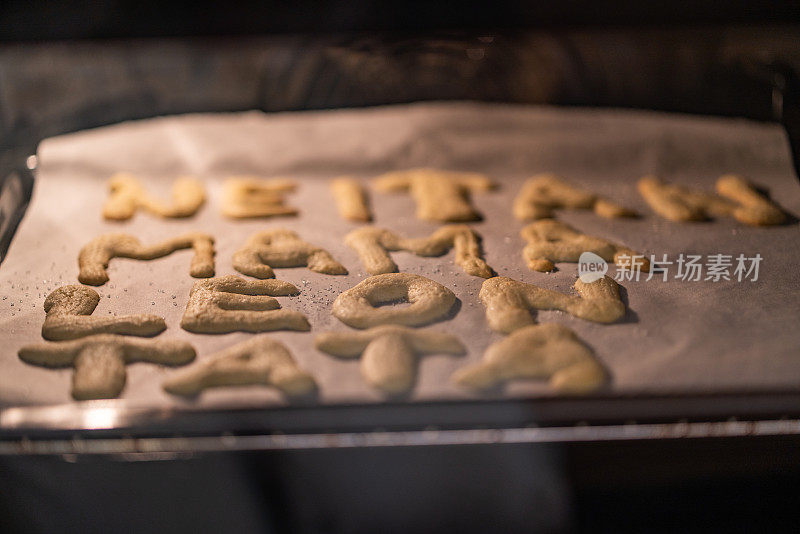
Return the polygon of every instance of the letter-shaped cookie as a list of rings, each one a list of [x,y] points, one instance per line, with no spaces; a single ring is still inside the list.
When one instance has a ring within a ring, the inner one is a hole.
[[[308,331],[310,326],[305,316],[299,312],[280,308],[280,304],[271,296],[283,296],[296,295],[299,291],[295,286],[287,282],[276,280],[246,280],[234,275],[230,275],[196,282],[191,291],[185,312],[181,321],[181,327],[190,332],[211,334],[226,333],[237,331],[256,332],[279,330],[291,330]]]
[[[352,288],[341,293],[333,303],[332,314],[349,326],[362,329],[387,324],[396,324],[408,326],[418,326],[445,319],[457,299],[452,291],[438,283],[425,277],[409,273],[391,273],[372,276],[364,280]],[[377,306],[405,300],[411,304],[407,306]]]
[[[296,183],[286,180],[266,180],[248,177],[233,177],[225,180],[223,187],[223,195],[221,209],[223,215],[232,218],[254,218],[278,216],[289,216],[298,214],[297,209],[284,205],[284,194],[296,190]]]
[[[723,175],[716,181],[716,191],[721,195],[733,201],[737,204],[732,213],[737,220],[749,225],[758,226],[780,225],[786,221],[786,215],[780,208],[762,195],[745,180],[739,176],[733,175]]]
[[[99,334],[77,340],[42,343],[21,348],[18,355],[24,361],[30,364],[48,367],[74,367],[72,382],[72,396],[77,400],[100,399],[117,397],[125,386],[127,364],[139,361],[168,365],[182,365],[194,360],[195,350],[189,343],[184,341],[158,339],[146,340],[110,334]]]
[[[368,204],[366,191],[359,181],[351,178],[341,177],[331,181],[330,187],[339,213],[343,219],[356,222],[367,222],[372,220],[372,216]]]
[[[381,192],[410,192],[417,205],[417,217],[420,219],[439,222],[462,222],[480,220],[481,216],[469,203],[469,193],[489,191],[494,187],[488,177],[477,173],[455,172],[423,168],[388,173],[375,178],[374,187]]]
[[[110,195],[103,209],[103,217],[112,220],[126,220],[131,218],[139,207],[159,216],[169,218],[176,218],[187,217],[195,214],[205,201],[205,191],[202,183],[192,178],[183,177],[176,180],[172,188],[172,205],[167,205],[149,195],[139,181],[132,175],[124,173],[117,173],[109,181]]]
[[[762,195],[741,177],[734,175],[726,175],[719,178],[716,183],[716,189],[720,196],[664,182],[653,176],[648,176],[641,178],[637,186],[641,195],[655,212],[667,219],[678,222],[707,220],[712,217],[731,216],[746,224],[757,226],[778,225],[785,222],[786,216],[782,210]]]
[[[625,306],[620,297],[618,284],[611,277],[606,276],[591,283],[585,283],[578,278],[573,286],[581,296],[568,295],[504,277],[496,277],[485,280],[478,295],[486,310],[486,317],[491,329],[503,333],[509,333],[535,322],[530,312],[534,310],[562,310],[579,318],[600,323],[611,323],[625,315]]]
[[[359,228],[349,233],[345,238],[345,243],[357,252],[367,272],[372,275],[396,272],[398,267],[389,256],[388,251],[404,250],[420,256],[438,256],[444,254],[451,248],[455,248],[455,262],[468,274],[485,278],[492,277],[492,270],[481,257],[480,238],[472,229],[465,225],[445,225],[426,238],[402,238],[395,233],[384,229],[373,227]]]
[[[545,272],[553,270],[555,262],[578,262],[581,254],[587,251],[595,253],[606,261],[613,261],[619,266],[629,267],[635,256],[641,256],[634,259],[642,272],[649,272],[650,266],[649,261],[641,255],[628,248],[618,245],[604,239],[583,234],[563,223],[550,219],[544,219],[531,223],[521,230],[521,235],[528,243],[523,250],[523,257],[531,270]]]
[[[164,319],[155,315],[143,314],[103,317],[90,317],[100,301],[99,293],[90,288],[78,285],[68,285],[55,289],[45,300],[44,307],[46,318],[42,327],[42,337],[49,340],[69,340],[96,334],[117,334],[141,336],[153,336],[165,330],[166,326]]]
[[[81,249],[78,260],[80,272],[78,278],[81,283],[97,286],[102,285],[109,280],[107,269],[109,263],[112,258],[119,257],[141,260],[150,260],[166,256],[177,250],[192,248],[194,252],[190,267],[190,276],[197,278],[210,277],[214,275],[214,253],[213,238],[206,234],[193,232],[152,245],[145,246],[136,238],[127,234],[115,233],[100,235],[91,241]]]
[[[408,392],[413,385],[416,377],[418,355],[441,353],[459,355],[467,352],[457,337],[446,333],[412,329],[400,326],[380,326],[359,332],[327,332],[316,337],[315,345],[319,350],[338,357],[351,358],[361,356],[361,372],[366,381],[372,386],[390,394],[398,394]]]
[[[289,396],[299,396],[309,394],[317,388],[312,376],[298,367],[290,352],[283,344],[264,335],[260,335],[226,349],[174,374],[163,383],[163,388],[168,392],[176,395],[193,396],[208,388],[228,386],[262,385],[273,386]]]
[[[339,263],[325,250],[301,240],[295,232],[284,229],[274,229],[256,233],[249,238],[244,247],[238,250],[233,257],[233,267],[241,273],[263,279],[275,276],[272,268],[293,267],[307,266],[310,270],[320,273],[334,275],[347,274],[347,269]]]
[[[520,220],[533,220],[553,217],[553,210],[559,208],[586,209],[593,209],[597,215],[607,218],[634,217],[636,213],[612,202],[580,189],[573,187],[556,174],[541,174],[531,178],[526,181],[514,201],[513,212],[516,218]]]
[[[452,380],[463,386],[479,390],[488,389],[506,381],[521,378],[549,379],[552,387],[557,391],[571,393],[584,393],[592,391],[603,385],[607,379],[606,372],[595,358],[591,349],[583,343],[571,329],[556,323],[527,326],[515,331],[507,337],[493,344],[487,349],[481,362],[463,368],[454,373]]]
[[[706,220],[711,216],[726,216],[732,213],[734,206],[730,201],[710,193],[694,190],[678,185],[668,184],[653,176],[645,176],[639,180],[637,187],[640,194],[652,209],[664,218],[674,221],[697,221]]]

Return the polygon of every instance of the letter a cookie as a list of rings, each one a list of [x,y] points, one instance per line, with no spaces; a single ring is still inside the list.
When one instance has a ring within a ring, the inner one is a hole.
[[[515,331],[505,338],[491,345],[486,351],[482,361],[458,370],[453,376],[453,381],[463,386],[480,390],[489,389],[505,381],[528,378],[541,379],[549,379],[551,385],[556,391],[570,393],[588,393],[600,387],[607,381],[607,375],[604,369],[596,359],[591,349],[583,343],[571,329],[556,323],[549,323],[540,325],[531,325]]]
[[[78,278],[81,283],[97,286],[102,285],[109,280],[107,269],[110,260],[116,257],[120,257],[141,260],[151,260],[166,256],[177,250],[192,248],[194,252],[190,267],[190,276],[197,278],[210,277],[214,275],[214,253],[213,238],[206,234],[195,232],[167,240],[148,246],[142,245],[138,239],[127,234],[112,233],[99,236],[91,241],[81,249],[78,259],[79,267],[79,274]]]
[[[530,310],[562,310],[578,318],[600,323],[611,323],[624,316],[626,309],[620,298],[618,285],[614,279],[606,276],[589,284],[577,279],[574,285],[580,296],[568,295],[504,277],[495,277],[485,281],[478,295],[486,310],[486,317],[491,329],[505,334],[534,323]]]
[[[290,352],[283,344],[264,335],[259,335],[247,341],[240,343],[209,357],[194,365],[176,373],[163,383],[163,388],[169,393],[185,396],[194,396],[206,389],[228,386],[263,385],[275,387],[288,396],[299,396],[309,394],[317,388],[312,376],[298,367]]]
[[[391,231],[373,227],[360,228],[349,233],[345,238],[345,243],[357,252],[367,272],[372,275],[389,273],[397,271],[397,266],[389,256],[388,251],[408,251],[420,256],[438,256],[444,254],[451,248],[455,248],[455,261],[467,274],[487,278],[492,277],[493,271],[482,258],[479,236],[466,225],[445,225],[426,238],[403,238]]]
[[[650,272],[650,262],[643,256],[628,248],[613,243],[604,239],[584,234],[561,222],[550,219],[543,219],[530,224],[521,230],[521,235],[528,243],[523,250],[523,257],[531,270],[543,272],[552,271],[555,267],[554,262],[578,262],[581,254],[588,251],[596,254],[606,261],[614,261],[618,266],[629,268],[632,262],[639,267],[640,272]]]
[[[347,269],[339,263],[325,250],[301,240],[295,232],[284,229],[274,229],[256,233],[248,239],[247,244],[233,255],[233,267],[241,273],[262,279],[274,277],[273,268],[307,266],[310,270],[324,274],[337,275],[347,274]]]

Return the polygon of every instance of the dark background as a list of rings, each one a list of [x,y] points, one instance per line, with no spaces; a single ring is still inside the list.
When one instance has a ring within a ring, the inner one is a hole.
[[[414,31],[452,29],[510,29],[598,27],[684,27],[718,24],[765,25],[797,22],[800,15],[800,3],[784,0],[771,1],[737,0],[722,2],[707,0],[679,0],[668,2],[651,2],[639,0],[603,1],[579,0],[544,1],[449,2],[352,0],[347,2],[322,1],[168,2],[126,0],[57,2],[14,0],[6,0],[0,9],[0,40],[36,40],[214,35],[219,36],[311,32]]]

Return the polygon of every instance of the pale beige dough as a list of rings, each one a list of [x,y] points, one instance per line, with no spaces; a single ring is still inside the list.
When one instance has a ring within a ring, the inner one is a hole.
[[[509,380],[520,379],[549,379],[550,384],[556,391],[564,393],[587,393],[595,390],[607,383],[607,373],[595,357],[591,349],[581,341],[571,329],[556,323],[526,326],[515,331],[503,339],[491,345],[486,351],[481,362],[459,369],[451,379],[461,386],[479,390],[489,389]]]
[[[277,280],[246,280],[234,275],[230,275],[196,282],[191,290],[187,306],[181,321],[181,327],[190,332],[212,334],[227,333],[236,331],[257,332],[280,330],[308,331],[310,326],[305,316],[299,312],[280,308],[280,304],[271,296],[287,296],[299,294],[298,289],[290,283]]]
[[[569,184],[560,176],[548,173],[534,176],[524,183],[513,204],[513,213],[518,220],[533,220],[553,217],[555,209],[560,208],[583,209],[593,209],[597,215],[607,218],[636,217],[636,213],[613,202],[586,191],[577,188]]]
[[[785,223],[787,218],[785,213],[776,205],[759,193],[754,187],[741,177],[736,175],[723,175],[716,181],[716,191],[721,195],[736,203],[733,213],[734,218],[743,223],[755,226],[779,225]]]
[[[355,358],[361,356],[361,371],[364,378],[371,386],[390,394],[400,394],[408,392],[413,386],[416,378],[418,357],[425,354],[465,354],[466,350],[457,337],[446,333],[414,329],[402,326],[377,326],[361,332],[329,332],[318,335],[315,340],[315,345],[319,350],[341,358]]]
[[[42,343],[21,348],[18,354],[20,359],[30,364],[47,367],[75,367],[72,379],[72,395],[74,399],[79,400],[114,398],[119,396],[125,385],[127,364],[140,361],[168,365],[183,365],[195,359],[195,350],[188,342],[175,340],[153,339],[141,339],[111,334],[98,334],[75,340]]]
[[[420,256],[438,256],[444,254],[451,248],[455,248],[455,261],[467,274],[487,278],[493,276],[493,271],[482,258],[479,235],[466,225],[445,225],[426,238],[403,238],[391,231],[374,227],[359,228],[349,233],[345,238],[345,243],[356,251],[367,272],[372,275],[390,273],[397,271],[397,266],[389,256],[388,251],[404,250]]]
[[[57,288],[46,299],[44,305],[46,316],[42,329],[42,337],[49,340],[69,340],[102,333],[142,336],[153,336],[165,330],[166,324],[163,318],[154,315],[142,314],[102,317],[90,317],[100,301],[99,293],[90,288],[78,285],[68,285]]]
[[[733,203],[723,198],[710,193],[694,190],[678,185],[669,184],[653,176],[645,176],[639,180],[637,187],[640,194],[652,209],[664,218],[675,221],[689,221],[706,220],[711,216],[726,216],[731,214],[734,208]]]
[[[164,390],[172,394],[184,396],[194,396],[209,388],[229,386],[263,385],[275,387],[288,396],[300,396],[309,394],[317,388],[313,377],[298,366],[288,349],[283,344],[264,335],[259,335],[210,356],[190,367],[175,373],[163,383]]]
[[[109,280],[107,268],[111,258],[120,257],[141,260],[150,260],[166,256],[177,250],[192,248],[194,252],[190,267],[190,275],[198,279],[214,276],[214,241],[212,237],[203,233],[193,232],[148,246],[142,245],[138,239],[128,234],[116,233],[99,235],[82,248],[79,254],[79,282],[96,286],[102,285]]]
[[[238,272],[258,278],[270,278],[274,276],[272,268],[293,267],[307,266],[310,270],[324,274],[337,275],[347,274],[347,269],[333,258],[326,250],[303,241],[295,232],[284,229],[274,229],[258,232],[250,237],[244,247],[238,250],[233,257],[233,266]]]
[[[453,307],[456,297],[452,291],[438,283],[425,277],[409,273],[391,273],[371,276],[352,288],[341,293],[333,303],[332,314],[349,326],[362,329],[387,324],[396,324],[408,326],[418,326],[444,319]],[[397,301],[406,301],[410,304],[406,306],[396,306],[388,305],[377,307],[381,304],[391,303]]]
[[[195,179],[188,177],[181,177],[174,182],[172,189],[172,204],[168,205],[149,195],[136,177],[126,173],[117,173],[110,178],[109,185],[110,195],[103,208],[103,217],[112,220],[126,220],[131,218],[134,214],[140,208],[165,218],[177,218],[188,217],[196,213],[205,201],[205,189],[202,183]]]
[[[744,179],[735,175],[726,175],[719,178],[716,183],[717,195],[666,183],[653,176],[644,176],[638,183],[638,191],[655,212],[667,219],[678,222],[689,221],[700,221],[715,217],[732,216],[741,222],[755,226],[779,225],[785,222],[787,216],[780,208],[762,195]]]
[[[588,251],[596,254],[606,261],[612,261],[621,267],[630,268],[631,263],[638,264],[640,272],[650,272],[650,261],[642,255],[626,247],[618,245],[604,239],[584,234],[561,222],[551,219],[542,219],[528,225],[521,230],[521,235],[528,243],[524,248],[522,253],[528,267],[532,270],[543,272],[552,271],[555,267],[555,262],[578,262],[581,254]]]
[[[486,317],[491,329],[503,333],[508,333],[535,323],[530,311],[535,310],[561,310],[582,319],[600,323],[612,323],[625,315],[626,308],[620,297],[618,283],[611,278],[606,276],[591,283],[585,283],[578,279],[574,285],[580,296],[569,295],[505,277],[496,277],[485,280],[478,295],[486,310]]]
[[[222,215],[232,218],[254,218],[297,215],[298,209],[284,205],[286,193],[293,192],[296,188],[296,183],[292,181],[275,179],[271,180],[261,179],[253,177],[242,176],[227,178],[223,184],[223,196],[221,206]]]
[[[356,222],[368,222],[372,220],[372,215],[370,211],[366,190],[358,180],[345,177],[341,177],[331,181],[330,187],[339,213],[343,219]]]
[[[486,176],[478,173],[456,172],[424,168],[386,173],[374,179],[374,187],[380,192],[410,192],[417,205],[417,218],[438,222],[463,222],[481,220],[481,215],[469,204],[470,193],[490,191],[494,186],[493,182]]]

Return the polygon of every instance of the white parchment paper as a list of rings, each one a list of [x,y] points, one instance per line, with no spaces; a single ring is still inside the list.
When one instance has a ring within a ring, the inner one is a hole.
[[[129,123],[48,139],[40,145],[37,180],[31,204],[0,270],[0,406],[70,403],[70,370],[50,370],[25,364],[16,355],[22,345],[41,342],[44,298],[57,287],[77,282],[77,251],[92,238],[107,231],[127,232],[147,243],[192,230],[208,231],[217,239],[217,275],[235,274],[230,257],[254,231],[282,226],[327,249],[351,271],[348,276],[327,276],[300,269],[276,269],[278,278],[297,284],[301,296],[279,299],[284,307],[300,310],[310,318],[311,333],[274,332],[320,383],[320,402],[375,402],[384,398],[363,383],[357,360],[343,361],[314,350],[314,333],[349,329],[329,314],[334,297],[366,276],[355,253],[343,245],[343,236],[358,225],[339,219],[326,180],[345,173],[366,179],[386,171],[418,166],[485,172],[501,185],[496,192],[474,195],[473,202],[486,218],[473,226],[483,235],[486,259],[499,274],[568,293],[577,275],[576,264],[562,264],[552,275],[528,271],[522,259],[521,223],[511,217],[510,205],[524,178],[547,170],[640,211],[639,220],[605,220],[585,211],[560,211],[556,217],[581,230],[619,242],[641,252],[675,260],[679,254],[762,255],[758,281],[689,282],[674,279],[674,264],[668,278],[622,282],[630,311],[622,321],[611,325],[593,324],[559,312],[538,312],[539,322],[558,321],[571,327],[591,346],[614,378],[606,393],[728,391],[800,388],[800,243],[797,222],[776,228],[751,228],[730,219],[678,225],[655,216],[635,191],[635,181],[650,172],[667,180],[711,189],[719,174],[739,172],[766,189],[790,214],[800,214],[800,188],[792,170],[787,140],[779,126],[742,121],[623,111],[560,109],[466,103],[430,103],[357,110],[273,114],[249,113],[168,117]],[[111,260],[110,282],[96,289],[103,298],[94,315],[152,313],[165,316],[169,329],[160,336],[192,341],[200,360],[253,334],[202,335],[185,332],[178,325],[194,279],[188,275],[189,250],[154,261]],[[469,348],[468,356],[426,356],[420,360],[418,382],[410,400],[471,397],[448,381],[455,369],[479,359],[487,346],[502,337],[488,329],[477,295],[483,279],[468,276],[452,263],[452,252],[438,259],[393,253],[401,270],[421,274],[449,286],[461,301],[454,319],[427,327],[456,333]],[[206,182],[210,199],[194,218],[166,221],[141,212],[125,223],[105,222],[101,217],[108,176],[119,170],[137,173],[152,192],[166,195],[176,175],[191,174]],[[292,178],[301,186],[287,201],[301,210],[300,217],[252,221],[230,221],[219,215],[221,179],[236,174]],[[159,385],[172,369],[141,363],[130,365],[122,402],[139,406],[259,406],[285,402],[266,386],[211,390],[192,402],[164,394]],[[415,219],[413,202],[408,196],[371,193],[377,224],[413,237],[430,234],[438,225]],[[518,382],[505,389],[506,396],[552,395],[544,382]]]

